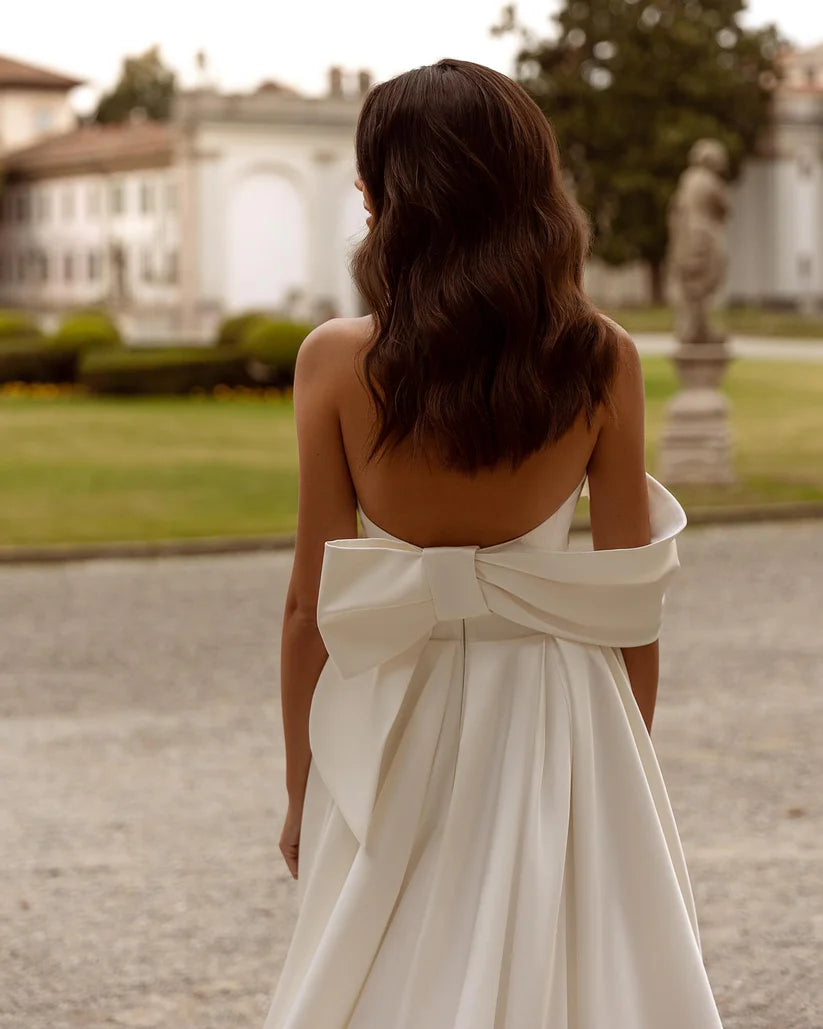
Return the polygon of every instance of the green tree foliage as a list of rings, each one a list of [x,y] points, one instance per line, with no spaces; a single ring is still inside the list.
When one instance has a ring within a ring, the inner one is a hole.
[[[555,17],[556,35],[542,40],[518,23],[514,4],[505,8],[493,34],[519,33],[521,46],[516,57],[515,77],[545,112],[553,127],[580,202],[589,213],[594,231],[594,253],[613,265],[640,258],[652,269],[652,293],[659,299],[661,291],[660,271],[666,248],[666,209],[694,142],[703,137],[719,138],[729,149],[732,176],[737,176],[743,159],[754,151],[762,131],[769,123],[770,98],[777,79],[776,57],[781,43],[774,26],[753,30],[740,26],[746,0],[565,0]]]
[[[177,88],[175,73],[164,64],[158,46],[153,46],[144,54],[124,59],[120,78],[113,90],[102,97],[95,113],[94,120],[103,123],[126,122],[134,111],[142,111],[149,119],[163,121],[169,118],[173,99]]]

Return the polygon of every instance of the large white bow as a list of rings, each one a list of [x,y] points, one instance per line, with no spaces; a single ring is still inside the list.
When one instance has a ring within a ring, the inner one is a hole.
[[[318,624],[330,658],[324,668],[312,699],[310,733],[313,761],[359,843],[365,845],[380,782],[386,744],[422,650],[437,622],[493,614],[536,631],[594,646],[637,646],[654,641],[659,635],[665,589],[679,566],[676,538],[686,524],[686,514],[674,495],[647,473],[652,542],[637,548],[592,551],[545,551],[516,542],[489,547],[419,547],[395,539],[367,538],[334,540],[325,544],[318,605]],[[437,714],[431,727],[436,739]]]

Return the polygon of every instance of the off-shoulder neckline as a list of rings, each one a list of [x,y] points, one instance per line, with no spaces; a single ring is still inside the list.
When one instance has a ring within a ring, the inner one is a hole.
[[[585,472],[575,488],[569,495],[550,515],[522,534],[497,543],[478,548],[482,550],[491,550],[523,541],[542,530],[573,502],[576,506],[587,479],[587,475]],[[362,522],[366,523],[382,537],[391,541],[405,543],[414,546],[418,546],[389,532],[367,515],[358,498],[357,509]]]

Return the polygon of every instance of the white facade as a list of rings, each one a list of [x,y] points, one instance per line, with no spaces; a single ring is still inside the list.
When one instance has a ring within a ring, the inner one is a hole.
[[[58,134],[70,131],[76,124],[77,119],[66,94],[42,89],[17,89],[0,90],[0,153],[26,146],[48,134]]]
[[[186,128],[179,154],[183,185],[184,225],[191,223],[191,233],[184,230],[183,299],[188,321],[199,335],[219,315],[252,309],[272,310],[312,321],[362,313],[346,267],[350,248],[367,231],[361,195],[354,187],[354,130],[361,97],[331,97],[312,100],[279,94],[232,98],[210,92],[182,96],[178,115]]]
[[[166,146],[156,140],[161,127],[153,126],[152,152],[148,156],[141,140],[148,131],[145,123],[111,129],[90,128],[7,155],[9,178],[3,190],[0,229],[0,306],[28,308],[40,315],[46,326],[71,308],[105,303],[114,309],[125,335],[134,341],[211,340],[224,316],[255,308],[309,321],[363,313],[346,267],[351,246],[367,232],[362,197],[354,186],[354,128],[367,81],[361,74],[356,91],[346,94],[335,68],[328,97],[306,98],[272,83],[250,95],[225,96],[208,89],[180,95],[173,121],[163,129]]]
[[[329,95],[311,99],[273,82],[248,95],[223,95],[210,88],[181,94],[172,122],[165,126],[138,124],[107,129],[81,129],[55,136],[44,128],[36,145],[6,153],[0,224],[0,306],[29,308],[49,324],[74,307],[105,303],[114,309],[124,334],[133,341],[210,340],[224,316],[256,308],[308,321],[365,313],[347,270],[351,249],[367,232],[361,194],[355,189],[354,130],[369,76],[361,71],[355,89],[344,91],[340,70],[331,69]],[[794,54],[787,62],[788,75],[776,98],[774,125],[760,156],[748,162],[731,190],[729,282],[722,301],[823,308],[823,48]],[[39,122],[35,101],[54,103],[50,126],[70,126],[65,91],[0,90],[0,126],[10,125],[13,138],[28,140]],[[586,271],[587,290],[602,307],[646,303],[650,300],[649,277],[643,264],[613,270],[593,261]]]
[[[810,311],[823,307],[823,87],[796,91],[786,90],[777,96],[774,126],[763,156],[748,161],[732,191],[733,205],[729,231],[730,265],[727,299],[737,302],[795,307]]]
[[[3,190],[0,229],[0,304],[23,306],[47,315],[78,307],[110,302],[112,296],[121,297],[124,306],[177,308],[178,302],[179,256],[178,185],[174,169],[150,169],[130,172],[55,177],[33,182],[13,182]],[[123,254],[122,271],[114,252],[117,248]]]

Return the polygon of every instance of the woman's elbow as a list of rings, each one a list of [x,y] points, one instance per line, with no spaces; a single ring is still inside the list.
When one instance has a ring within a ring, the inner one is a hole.
[[[296,592],[288,592],[284,612],[284,628],[288,626],[302,632],[319,632],[317,621],[317,599],[302,596]]]

